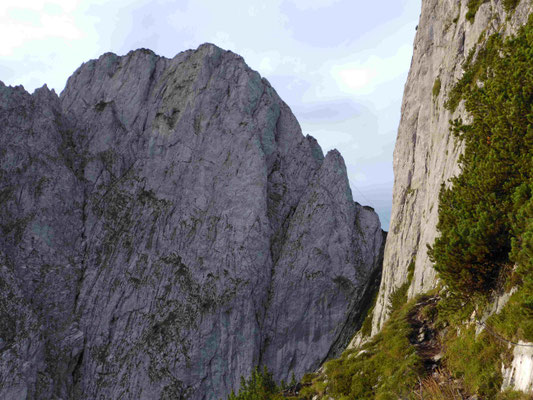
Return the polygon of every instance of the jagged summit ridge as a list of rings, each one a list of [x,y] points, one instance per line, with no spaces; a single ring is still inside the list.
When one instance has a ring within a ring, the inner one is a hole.
[[[142,48],[122,57],[109,53],[84,64],[72,75],[60,97],[43,87],[31,96],[20,88],[1,87],[0,134],[6,150],[0,153],[2,202],[0,214],[5,235],[0,241],[5,281],[15,288],[20,302],[11,301],[1,288],[3,310],[10,310],[27,329],[22,333],[0,335],[6,344],[0,356],[0,377],[17,376],[0,390],[3,397],[14,398],[23,392],[36,398],[176,398],[207,399],[223,397],[257,364],[267,365],[279,380],[316,368],[325,357],[339,352],[360,322],[364,293],[379,267],[383,236],[377,214],[353,201],[342,156],[334,150],[325,156],[314,138],[303,136],[295,117],[267,81],[246,66],[241,57],[208,44],[168,60]],[[26,347],[28,336],[36,349]]]

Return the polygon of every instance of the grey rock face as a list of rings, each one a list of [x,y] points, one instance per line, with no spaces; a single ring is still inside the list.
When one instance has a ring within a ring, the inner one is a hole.
[[[477,12],[473,23],[466,20],[468,0],[423,0],[420,20],[414,44],[414,53],[403,99],[401,120],[394,152],[394,169],[395,177],[390,231],[388,235],[385,249],[382,280],[373,318],[373,335],[377,332],[387,318],[387,306],[391,292],[406,281],[408,265],[413,261],[415,265],[413,281],[408,293],[410,297],[433,288],[436,283],[436,275],[427,254],[427,244],[432,245],[437,234],[436,226],[438,219],[438,197],[441,184],[459,172],[457,161],[462,151],[449,131],[449,120],[459,117],[468,120],[462,103],[453,115],[444,106],[448,93],[464,72],[461,67],[470,50],[483,43],[483,39],[498,31],[508,34],[515,32],[526,22],[533,9],[530,0],[522,0],[511,17],[505,13],[501,0],[492,0],[482,4]],[[433,96],[433,88],[437,78],[442,83],[439,93]]]
[[[16,316],[17,330],[0,331],[0,397],[57,398],[215,399],[226,396],[258,363],[268,366],[278,381],[314,369],[329,355],[336,355],[350,339],[359,322],[366,289],[379,268],[384,239],[376,213],[353,202],[342,157],[335,150],[324,156],[315,139],[303,136],[295,118],[267,81],[248,68],[239,56],[205,44],[197,50],[181,53],[170,60],[143,49],[119,57],[111,53],[82,65],[69,80],[60,97],[44,88],[29,96],[22,88],[0,87],[0,141],[0,217],[4,234],[0,240],[3,273],[0,283],[0,314]],[[6,284],[15,295],[6,294]]]
[[[80,258],[83,192],[76,175],[79,171],[79,163],[72,148],[73,130],[69,123],[62,115],[58,97],[46,88],[38,89],[32,97],[20,87],[8,88],[0,83],[0,229],[0,265],[2,272],[0,279],[0,335],[3,345],[0,351],[0,397],[24,398],[23,393],[28,393],[30,398],[38,385],[43,397],[52,397],[52,386],[58,395],[64,395],[68,382],[62,378],[69,375],[75,356],[63,341],[74,319],[74,309],[81,269]]]

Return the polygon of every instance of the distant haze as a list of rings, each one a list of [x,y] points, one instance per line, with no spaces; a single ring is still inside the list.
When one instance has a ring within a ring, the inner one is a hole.
[[[22,85],[30,92],[46,83],[59,93],[65,87],[66,80],[81,63],[109,51],[121,55],[140,47],[150,48],[159,55],[169,57],[207,41],[242,55],[250,66],[269,80],[279,94],[289,105],[300,122],[304,134],[310,134],[318,140],[324,151],[337,148],[345,159],[354,199],[360,203],[371,205],[379,213],[383,228],[388,231],[393,184],[392,155],[399,120],[402,94],[412,54],[412,45],[422,0],[367,1],[353,0],[272,0],[268,2],[253,0],[244,1],[186,0],[178,1],[158,0],[2,0],[0,7],[0,79],[9,85]]]

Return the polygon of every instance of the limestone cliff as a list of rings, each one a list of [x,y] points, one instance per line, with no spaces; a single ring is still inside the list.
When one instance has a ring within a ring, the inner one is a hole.
[[[266,364],[278,380],[300,376],[343,348],[360,322],[367,287],[374,281],[382,254],[383,235],[376,212],[353,201],[342,156],[335,150],[324,156],[315,139],[303,136],[296,119],[268,82],[247,67],[239,56],[207,44],[197,50],[181,53],[170,60],[143,49],[121,57],[109,53],[82,65],[69,80],[60,97],[45,87],[30,95],[20,87],[0,86],[0,270],[0,397],[4,399],[29,399],[164,398],[211,399],[224,397],[255,365]]]
[[[478,48],[489,35],[498,31],[507,34],[513,33],[526,22],[533,9],[531,0],[522,0],[511,14],[506,12],[501,0],[482,1],[473,19],[467,18],[469,0],[423,0],[421,14],[414,45],[414,52],[410,70],[404,93],[401,119],[394,154],[394,182],[391,224],[385,248],[382,280],[374,312],[372,332],[376,333],[387,318],[387,306],[391,293],[407,280],[409,265],[414,266],[413,279],[409,289],[409,297],[432,288],[436,285],[436,275],[427,254],[427,244],[432,244],[437,234],[436,227],[438,219],[438,197],[441,184],[460,171],[457,161],[462,149],[457,144],[449,130],[449,120],[462,116],[467,119],[462,104],[453,114],[444,107],[448,92],[462,75],[462,64],[472,49]]]

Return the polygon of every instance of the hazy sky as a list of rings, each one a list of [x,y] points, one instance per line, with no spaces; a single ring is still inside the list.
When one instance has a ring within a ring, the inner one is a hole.
[[[422,0],[223,0],[0,0],[0,80],[9,85],[22,85],[30,92],[46,83],[60,93],[68,77],[83,62],[109,51],[122,55],[139,47],[150,48],[158,54],[170,57],[181,51],[209,42],[242,55],[248,64],[269,80],[279,94],[289,105],[300,122],[303,132],[316,137],[325,152],[333,148],[339,149],[346,162],[354,199],[360,203],[372,205],[379,212],[384,230],[388,230],[392,195],[392,154],[399,120],[403,89],[412,56],[412,45]]]

